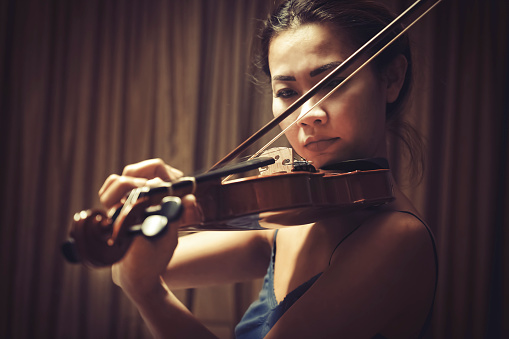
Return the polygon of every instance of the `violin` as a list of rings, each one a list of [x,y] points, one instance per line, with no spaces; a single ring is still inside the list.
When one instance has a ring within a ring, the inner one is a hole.
[[[120,260],[127,251],[135,236],[140,234],[149,238],[160,236],[172,221],[178,219],[182,212],[181,197],[193,193],[204,214],[200,224],[182,225],[181,229],[187,231],[268,229],[296,225],[304,225],[335,214],[384,204],[393,200],[392,181],[386,159],[368,159],[347,161],[314,171],[312,166],[300,166],[300,168],[273,172],[268,175],[255,176],[227,181],[230,175],[257,168],[265,169],[276,164],[276,160],[271,157],[256,158],[271,144],[310,111],[338,89],[441,1],[437,1],[391,40],[387,37],[398,26],[422,7],[426,0],[417,0],[414,4],[291,105],[280,115],[272,120],[217,163],[206,173],[193,177],[187,177],[156,187],[144,187],[133,190],[111,216],[100,210],[88,210],[76,213],[70,229],[69,238],[62,247],[65,258],[71,262],[79,262],[92,267],[108,266]],[[296,120],[246,162],[235,165],[225,165],[286,118],[335,78],[357,62],[364,62],[306,112],[302,113]],[[281,166],[293,163],[293,159],[283,156]],[[309,169],[303,172],[302,167]]]
[[[188,177],[157,187],[143,187],[132,191],[111,217],[101,210],[87,210],[76,214],[72,223],[69,238],[63,245],[64,256],[69,262],[76,263],[80,262],[88,266],[97,267],[109,266],[120,260],[128,250],[134,236],[141,234],[149,238],[157,237],[164,233],[171,221],[178,219],[182,211],[180,198],[187,194],[194,194],[202,212],[202,219],[200,224],[181,225],[181,231],[226,230],[260,230],[307,224],[327,216],[363,208],[381,205],[393,200],[391,175],[384,159],[371,159],[343,162],[318,172],[311,167],[306,170],[295,170],[293,165],[290,172],[279,172],[268,175],[254,176],[222,182],[222,177],[260,167],[267,171],[267,167],[275,164],[275,158],[262,157],[232,166],[203,174],[192,178]],[[288,159],[279,157],[279,163],[284,166]]]

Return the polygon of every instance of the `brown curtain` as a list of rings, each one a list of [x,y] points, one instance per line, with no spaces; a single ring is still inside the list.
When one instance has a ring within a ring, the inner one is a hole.
[[[445,1],[437,11],[432,22],[432,48],[428,49],[431,79],[427,93],[428,100],[426,116],[428,147],[428,166],[422,210],[430,224],[434,226],[438,240],[441,258],[439,291],[435,316],[435,337],[453,338],[504,338],[509,336],[509,296],[508,292],[509,254],[506,247],[509,243],[509,196],[509,151],[509,98],[509,68],[507,63],[509,59],[509,2],[499,0],[473,1]]]
[[[109,173],[119,173],[126,164],[157,156],[188,173],[208,167],[270,118],[270,97],[249,81],[252,36],[273,1],[198,0],[176,1],[69,1],[5,0],[0,2],[0,134],[2,195],[0,207],[0,338],[144,338],[149,336],[136,310],[111,282],[109,269],[93,270],[65,263],[59,250],[74,212],[99,205],[96,192]],[[508,252],[509,200],[508,193],[509,61],[509,4],[504,0],[446,0],[411,31],[415,49],[416,79],[412,103],[408,108],[409,118],[425,138],[427,163],[422,183],[404,187],[435,232],[440,256],[440,281],[430,338],[500,338],[509,336]],[[250,284],[196,290],[192,299],[183,291],[179,295],[206,324],[221,337],[228,338],[238,317],[254,294]],[[397,146],[391,160],[396,173],[401,179],[407,169]],[[386,0],[397,13],[409,5],[410,1]]]

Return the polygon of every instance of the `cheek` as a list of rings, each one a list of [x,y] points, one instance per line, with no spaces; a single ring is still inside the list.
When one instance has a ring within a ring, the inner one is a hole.
[[[371,93],[372,95],[368,101],[365,96],[363,100],[357,100],[349,102],[348,109],[344,111],[346,116],[342,121],[342,126],[343,134],[347,142],[352,149],[356,153],[355,156],[372,156],[377,152],[376,150],[385,144],[385,116],[384,103],[380,104],[380,100],[376,97],[376,93]]]
[[[277,100],[273,98],[272,103],[272,108],[273,116],[276,117],[278,116],[282,113],[282,109],[281,105]]]
[[[376,126],[384,125],[385,117],[385,101],[384,92],[373,79],[369,82],[360,83],[359,86],[354,87],[351,92],[345,94],[343,98],[344,108],[343,107],[344,114],[348,116],[351,124],[361,130],[366,129],[370,129]]]
[[[299,144],[298,139],[299,141],[298,135],[299,131],[298,126],[294,125],[285,132],[285,136],[288,141],[297,152],[297,148],[299,148]],[[284,120],[283,122],[279,124],[281,130],[285,130],[290,124],[292,121],[290,116],[289,118]]]
[[[360,142],[364,139],[368,140],[375,136],[380,136],[379,132],[384,129],[384,119],[383,117],[384,113],[378,108],[380,106],[369,104],[369,101],[357,100],[356,102],[352,102],[344,112],[343,120],[341,118],[341,128],[348,134],[359,142]]]
[[[278,101],[274,100],[272,105],[273,117],[277,117],[287,109],[287,106]],[[298,116],[299,109],[293,113],[285,119],[279,124],[281,130],[285,130]],[[298,126],[294,124],[285,134],[288,140],[293,144],[293,140],[297,140]]]
[[[355,149],[359,150],[373,147],[373,143],[383,142],[385,127],[385,103],[382,99],[380,92],[375,86],[368,86],[364,83],[355,83],[333,100],[327,104],[327,109],[330,115],[331,128],[343,139],[343,145],[350,149]]]

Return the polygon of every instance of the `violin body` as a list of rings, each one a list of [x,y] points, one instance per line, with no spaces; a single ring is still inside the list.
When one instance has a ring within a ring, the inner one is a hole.
[[[342,213],[360,208],[382,204],[393,200],[390,170],[384,169],[368,171],[357,171],[346,173],[307,173],[299,172],[275,174],[264,177],[252,177],[234,180],[221,185],[221,194],[215,195],[205,191],[195,193],[198,201],[202,207],[204,219],[200,225],[184,225],[186,230],[231,230],[254,229],[270,229],[282,227],[308,224],[324,217],[324,213]],[[220,196],[219,200],[209,198],[214,197]]]
[[[220,179],[208,180],[202,183],[192,191],[188,186],[170,191],[172,197],[181,197],[193,192],[202,211],[203,220],[199,224],[181,225],[182,231],[241,230],[269,229],[308,224],[325,217],[354,210],[383,204],[393,200],[392,181],[389,169],[375,169],[366,171],[356,170],[348,173],[326,172],[311,173],[305,172],[282,173],[238,179],[221,183]],[[115,218],[108,217],[105,212],[97,210],[82,211],[76,214],[71,227],[70,240],[64,246],[64,253],[69,261],[78,262],[95,267],[108,266],[120,260],[127,251],[135,235],[140,233],[138,225],[143,224],[146,218],[170,195],[165,187],[153,189],[147,194],[139,197],[126,213],[121,213]]]

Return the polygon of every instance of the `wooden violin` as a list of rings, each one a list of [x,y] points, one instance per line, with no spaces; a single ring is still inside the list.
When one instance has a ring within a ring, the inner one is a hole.
[[[145,187],[133,190],[123,203],[110,218],[102,210],[87,210],[76,214],[71,227],[69,240],[63,246],[64,256],[71,262],[80,262],[88,266],[98,267],[111,265],[122,258],[128,249],[135,235],[142,234],[147,237],[154,237],[164,232],[169,222],[178,218],[182,209],[179,199],[187,194],[194,194],[202,211],[203,219],[199,224],[181,225],[183,231],[222,230],[257,230],[307,224],[325,216],[387,203],[393,199],[390,170],[381,165],[379,159],[352,161],[336,164],[333,168],[319,172],[297,171],[250,177],[221,182],[221,178],[229,174],[269,165],[276,161],[272,158],[258,158],[241,164],[203,174],[192,178],[182,178],[174,182],[156,187]]]
[[[393,37],[393,30],[423,7],[427,0],[417,0],[416,2],[289,107],[213,166],[209,172],[193,178],[186,178],[155,188],[145,187],[133,190],[120,208],[110,218],[104,211],[90,210],[77,213],[71,227],[69,240],[63,246],[64,255],[70,262],[80,262],[92,266],[108,266],[120,260],[129,248],[134,235],[141,233],[148,237],[156,236],[165,230],[169,222],[178,218],[181,212],[180,198],[187,194],[194,194],[203,212],[203,220],[197,225],[182,225],[185,230],[229,230],[262,229],[307,224],[327,215],[385,203],[393,200],[390,170],[377,159],[344,162],[316,173],[299,171],[252,177],[221,182],[224,176],[273,163],[272,159],[260,158],[232,166],[224,166],[295,111],[331,81],[356,63],[363,63],[314,105],[316,106],[343,85],[430,10],[438,4],[438,0],[423,13]],[[286,131],[286,129],[253,156],[257,156]],[[287,129],[304,117],[314,106],[303,113]]]

